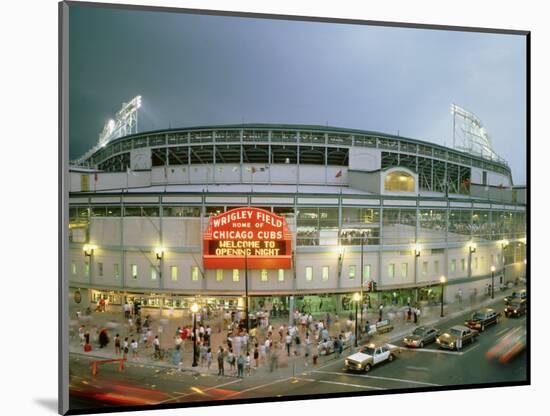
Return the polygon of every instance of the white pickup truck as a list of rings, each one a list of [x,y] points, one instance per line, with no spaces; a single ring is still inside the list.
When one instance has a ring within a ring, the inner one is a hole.
[[[399,347],[391,344],[386,344],[378,346],[372,344],[363,347],[357,352],[347,357],[344,362],[346,370],[353,371],[359,371],[368,372],[373,366],[385,361],[393,361],[396,353],[400,351]]]

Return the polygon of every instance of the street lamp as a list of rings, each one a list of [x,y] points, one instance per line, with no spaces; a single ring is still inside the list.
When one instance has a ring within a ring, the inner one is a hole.
[[[415,244],[413,252],[414,254],[414,280],[415,286],[416,286],[418,279],[417,275],[418,263],[418,258],[419,258],[421,254],[421,250],[419,245]],[[415,292],[415,302],[417,301],[418,295],[418,290],[416,287]]]
[[[441,306],[440,317],[444,317],[444,311],[443,307],[444,303],[444,285],[446,281],[446,277],[445,276],[441,276],[440,278],[441,288]]]
[[[492,281],[491,288],[491,299],[494,299],[494,277],[495,271],[496,269],[494,265],[492,265],[490,271],[491,269],[491,277]]]
[[[197,351],[196,320],[196,313],[198,312],[199,308],[200,307],[196,304],[198,303],[193,303],[190,308],[192,313],[193,313],[193,358],[192,367],[194,367],[198,366],[197,359]]]
[[[357,316],[358,310],[358,305],[361,300],[361,296],[360,294],[356,292],[353,296],[353,300],[355,303],[355,345],[353,346],[357,347],[358,345],[358,320]]]
[[[92,257],[96,248],[96,246],[87,244],[83,246],[83,250],[85,257]]]
[[[161,261],[162,260],[164,255],[165,249],[161,247],[158,247],[154,250],[157,260]]]

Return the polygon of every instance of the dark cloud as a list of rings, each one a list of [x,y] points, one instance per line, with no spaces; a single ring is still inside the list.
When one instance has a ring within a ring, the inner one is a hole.
[[[210,124],[250,122],[279,122],[303,124],[322,124],[394,133],[449,145],[451,141],[450,104],[454,102],[474,112],[481,118],[492,137],[495,151],[511,163],[515,183],[524,183],[526,176],[525,94],[525,39],[520,36],[302,22],[120,10],[71,6],[70,18],[70,156],[75,159],[95,144],[105,121],[112,117],[123,102],[138,94],[143,96],[143,106],[140,112],[140,130]]]

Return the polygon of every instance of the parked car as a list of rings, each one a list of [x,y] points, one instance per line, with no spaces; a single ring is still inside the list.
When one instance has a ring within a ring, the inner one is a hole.
[[[522,289],[522,290],[512,292],[512,294],[510,295],[505,297],[504,300],[505,304],[507,304],[514,301],[525,300],[527,299],[527,293],[526,289]]]
[[[518,317],[524,315],[527,311],[527,301],[525,300],[518,300],[520,301],[515,301],[508,303],[505,307],[504,312],[506,317]]]
[[[483,332],[487,326],[495,324],[499,321],[500,314],[493,309],[487,308],[481,311],[474,312],[470,320],[465,321],[465,326],[472,329],[478,330]]]
[[[440,334],[439,330],[432,327],[420,326],[415,329],[411,334],[406,336],[402,341],[409,347],[416,347],[423,348],[427,344],[435,341]]]
[[[400,351],[398,346],[387,344],[377,346],[371,343],[370,345],[362,347],[359,352],[353,354],[347,357],[344,362],[346,370],[353,371],[360,371],[369,372],[373,366],[385,361],[392,362],[395,358],[395,354]]]
[[[462,326],[457,325],[452,327],[446,332],[437,337],[436,341],[440,348],[449,349],[453,350],[457,349],[457,342],[460,338],[461,342],[462,347],[463,346],[468,343],[473,343],[479,335],[479,333],[477,330]]]

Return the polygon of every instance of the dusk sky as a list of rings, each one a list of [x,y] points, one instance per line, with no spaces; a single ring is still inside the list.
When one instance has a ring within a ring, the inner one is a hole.
[[[142,95],[143,104],[139,114],[139,131],[214,124],[263,123],[314,124],[378,131],[419,139],[450,146],[452,142],[452,118],[449,106],[454,103],[475,113],[482,121],[492,138],[494,150],[511,165],[514,184],[524,184],[526,179],[526,42],[524,36],[325,23],[192,15],[70,6],[70,158],[75,159],[97,143],[98,136],[106,121],[114,116],[124,102],[137,95]]]

